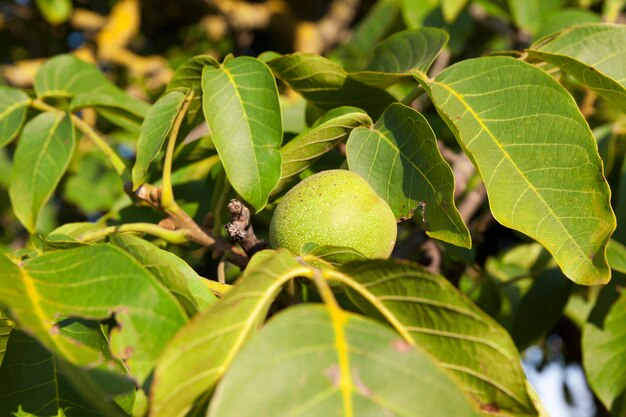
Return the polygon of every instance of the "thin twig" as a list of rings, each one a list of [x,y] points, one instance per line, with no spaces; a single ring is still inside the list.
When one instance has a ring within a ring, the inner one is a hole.
[[[232,199],[227,206],[231,215],[231,222],[226,224],[225,227],[232,241],[239,244],[249,257],[253,256],[257,252],[268,247],[268,243],[257,238],[251,223],[251,215],[249,210],[243,203],[236,199]]]

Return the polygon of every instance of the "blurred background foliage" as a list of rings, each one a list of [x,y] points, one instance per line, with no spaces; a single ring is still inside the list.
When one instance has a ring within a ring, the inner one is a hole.
[[[221,61],[227,54],[256,56],[268,50],[283,54],[298,51],[323,54],[349,70],[363,69],[376,43],[398,30],[428,26],[444,28],[451,36],[447,49],[438,58],[431,71],[435,73],[457,61],[491,53],[521,51],[539,38],[574,24],[594,22],[624,22],[624,0],[267,0],[251,1],[235,0],[0,0],[0,83],[30,90],[36,70],[48,57],[69,52],[97,66],[114,82],[132,96],[152,103],[163,93],[176,68],[188,58],[205,53]],[[525,237],[496,223],[491,215],[482,186],[471,164],[459,151],[457,143],[424,95],[412,104],[429,119],[443,145],[442,152],[455,171],[457,205],[472,233],[473,250],[464,250],[427,239],[420,226],[419,210],[413,220],[401,223],[395,256],[433,265],[510,331],[520,350],[537,343],[544,353],[536,366],[541,367],[555,360],[575,364],[581,362],[580,329],[600,290],[577,286],[565,278],[542,248]],[[57,192],[41,213],[36,231],[44,235],[64,223],[86,221],[130,222],[159,220],[159,214],[148,208],[134,207],[123,191],[123,182],[89,141],[81,141],[77,153]],[[176,198],[196,220],[220,230],[225,220],[225,202],[235,195],[225,186],[224,175],[209,137],[201,130],[191,133],[177,151],[174,178]],[[560,74],[560,81],[572,92],[595,134],[613,192],[613,202],[618,218],[617,240],[626,243],[626,165],[624,161],[626,124],[624,116],[570,78]],[[7,192],[14,144],[0,150],[0,250],[11,251],[39,244],[28,240],[28,235],[12,213]],[[136,120],[122,120],[117,114],[83,110],[81,117],[101,131],[131,165],[140,126]],[[280,85],[286,139],[296,135],[321,113],[292,92]],[[183,253],[179,248],[170,248],[206,276],[226,275],[226,280],[237,275],[201,250]],[[344,160],[341,145],[318,162],[312,170],[335,168]],[[265,238],[272,207],[254,218],[256,233]],[[407,92],[399,86],[394,95],[403,97]],[[601,403],[596,402],[597,415],[604,413]],[[151,179],[159,178],[157,163]]]

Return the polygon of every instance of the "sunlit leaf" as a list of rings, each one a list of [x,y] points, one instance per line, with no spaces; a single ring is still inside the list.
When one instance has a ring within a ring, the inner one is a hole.
[[[235,190],[258,211],[266,205],[269,194],[279,181],[281,169],[281,155],[279,149],[282,142],[282,122],[276,82],[266,64],[256,59],[248,57],[240,57],[229,60],[218,69],[211,66],[205,66],[202,74],[203,107],[206,120],[229,180]]]
[[[73,125],[68,114],[43,113],[30,120],[26,125],[22,133],[15,152],[9,189],[9,193],[14,212],[19,220],[31,233],[34,233],[38,215],[41,209],[51,196],[66,170],[73,155],[76,141]]]
[[[386,107],[394,101],[393,97],[384,90],[369,86],[351,76],[337,64],[323,57],[307,53],[294,53],[271,59],[267,63],[275,74],[285,83],[315,105],[327,111],[340,106],[354,106],[366,110],[372,117],[376,117],[382,113]]]
[[[281,178],[274,192],[280,191],[288,183],[327,152],[339,143],[346,140],[352,129],[361,126],[367,126],[373,123],[370,117],[360,109],[349,107],[342,107],[330,111],[310,129],[297,136],[281,148],[282,158],[283,158]]]
[[[265,318],[270,304],[286,282],[310,270],[304,267],[287,251],[282,250],[277,252],[269,251],[256,254],[235,287],[220,300],[201,313],[172,339],[160,359],[156,369],[151,397],[152,403],[150,416],[181,416],[190,410],[195,400],[212,389],[224,373],[243,344],[258,328]]]
[[[46,20],[50,23],[54,25],[60,24],[68,20],[72,14],[73,8],[71,0],[36,0],[36,5]]]
[[[445,21],[449,23],[454,21],[458,16],[468,2],[468,0],[441,0],[441,5],[442,11]]]
[[[343,282],[352,301],[367,314],[389,322],[408,342],[426,350],[437,359],[439,366],[448,372],[469,396],[476,409],[481,410],[485,415],[497,411],[503,415],[520,416],[537,415],[526,390],[526,384],[518,352],[508,333],[464,296],[443,277],[434,275],[415,265],[379,260],[348,263],[338,269],[343,275],[331,276]]]
[[[72,316],[93,319],[105,319],[114,314],[119,326],[113,330],[110,338],[111,350],[116,357],[123,359],[133,375],[141,385],[147,378],[165,344],[186,321],[185,313],[174,297],[146,270],[135,260],[120,249],[106,245],[98,245],[45,253],[35,258],[24,261],[18,266],[0,255],[0,272],[4,278],[0,282],[0,305],[4,306],[20,328],[35,336],[47,349],[75,365],[92,365],[101,361],[101,356],[96,350],[59,332],[57,323],[60,317]]]
[[[27,106],[30,100],[26,94],[20,90],[4,86],[0,86],[0,148],[4,147],[14,139],[20,131],[25,120],[27,110]]]
[[[608,282],[610,278],[605,252],[610,235],[615,228],[615,219],[609,201],[610,190],[603,174],[596,143],[572,96],[548,74],[528,64],[509,57],[487,57],[460,62],[446,69],[430,82],[422,81],[441,115],[476,166],[486,185],[492,214],[501,224],[519,231],[537,240],[553,255],[567,277],[578,283],[588,285]]]
[[[44,98],[49,97],[63,97],[71,100],[70,110],[77,110],[84,107],[100,107],[117,108],[128,112],[136,116],[143,117],[149,108],[148,104],[129,96],[105,78],[103,74],[95,67],[71,55],[59,55],[46,61],[40,68],[35,77],[34,88],[37,96]]]
[[[547,61],[554,65],[571,74],[579,81],[592,89],[623,112],[626,112],[626,49],[623,45],[626,41],[626,25],[591,24],[567,29],[559,33],[541,40],[529,48],[531,55]]]
[[[454,382],[432,362],[430,357],[412,347],[389,328],[369,319],[336,309],[328,309],[322,306],[300,306],[289,309],[270,321],[237,357],[217,389],[207,416],[215,417],[265,415],[270,416],[383,416],[387,415],[445,417],[454,416],[478,416]]]
[[[165,140],[169,134],[175,119],[179,112],[187,95],[179,90],[173,90],[160,97],[150,109],[147,113],[141,127],[141,132],[137,144],[137,154],[135,164],[132,169],[133,189],[137,189],[144,182],[149,166],[161,149]]]
[[[462,247],[472,247],[469,232],[455,206],[454,199],[454,178],[450,167],[443,159],[438,149],[436,138],[426,119],[416,111],[398,103],[390,106],[377,122],[373,129],[362,127],[353,130],[347,143],[346,153],[350,170],[362,176],[389,205],[397,218],[402,219],[411,218],[415,210],[421,205],[426,232],[429,236],[449,242]]]
[[[153,244],[133,235],[125,234],[116,234],[111,237],[111,242],[127,251],[134,257],[172,292],[174,293],[187,312],[191,316],[205,309],[215,302],[216,298],[213,294],[202,282],[202,278],[184,261],[172,253],[158,248]]]

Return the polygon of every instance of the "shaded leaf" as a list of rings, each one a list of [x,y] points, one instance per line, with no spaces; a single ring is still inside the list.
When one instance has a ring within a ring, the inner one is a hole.
[[[0,304],[4,306],[20,328],[35,336],[47,349],[64,359],[79,366],[99,363],[102,355],[90,347],[58,332],[58,317],[72,316],[93,319],[105,319],[114,314],[119,326],[111,333],[111,350],[116,357],[124,359],[133,376],[141,383],[148,377],[158,356],[166,343],[186,321],[184,312],[173,296],[147,271],[129,255],[112,246],[98,245],[45,253],[38,257],[21,262],[20,266],[14,264],[5,257],[0,255],[0,270],[4,278],[0,283]]]
[[[373,123],[371,119],[366,113],[359,109],[351,107],[342,107],[330,111],[310,129],[297,136],[281,148],[283,162],[280,182],[275,189],[274,193],[279,191],[299,174],[339,143],[345,140],[353,129],[360,126],[367,126]]]
[[[279,181],[281,168],[281,155],[279,150],[282,140],[282,121],[276,83],[269,69],[262,61],[249,57],[238,57],[228,61],[219,69],[209,66],[205,66],[202,77],[203,107],[206,120],[211,131],[214,143],[219,154],[230,182],[235,190],[258,211],[264,207],[270,193]]]
[[[608,262],[611,268],[615,271],[623,273],[626,273],[626,247],[621,243],[613,239],[609,241],[607,248],[607,256]]]
[[[535,36],[536,40],[575,25],[594,23],[601,23],[602,17],[590,10],[573,7],[563,7],[546,14],[542,20],[541,25]]]
[[[423,116],[409,107],[397,103],[391,105],[383,114],[372,130],[361,126],[353,130],[347,143],[346,151],[349,168],[367,180],[377,193],[387,202],[398,219],[407,219],[412,217],[414,211],[421,205],[427,235],[463,247],[472,247],[469,232],[455,206],[454,199],[454,177],[451,169],[441,156],[434,133]]]
[[[109,107],[124,110],[136,116],[143,117],[149,108],[148,103],[132,98],[110,82],[104,76],[96,67],[70,55],[59,55],[46,61],[40,68],[35,76],[34,87],[37,96],[42,98],[51,97],[64,97],[72,100],[69,110],[77,110],[84,107]]]
[[[531,46],[529,50],[530,54],[554,65],[571,74],[580,82],[592,89],[623,112],[626,112],[626,49],[623,45],[626,41],[626,25],[591,24],[566,29],[559,33],[541,40]]]
[[[454,382],[434,364],[429,356],[413,348],[390,329],[374,321],[341,310],[309,305],[291,308],[272,319],[250,343],[239,354],[218,387],[208,412],[209,417],[261,415],[274,416],[379,416],[391,415],[414,416],[478,416]]]
[[[161,249],[139,237],[127,234],[116,234],[111,236],[111,242],[125,250],[133,256],[174,294],[191,317],[200,311],[204,310],[217,300],[211,291],[202,282],[203,278],[198,275],[187,263],[172,253]]]
[[[468,0],[441,0],[441,5],[443,16],[446,22],[451,23],[456,19],[468,2]]]
[[[323,109],[328,110],[341,106],[354,106],[366,110],[372,117],[376,117],[382,113],[386,107],[394,101],[393,97],[384,90],[366,85],[352,77],[342,68],[337,64],[323,57],[307,53],[294,53],[271,59],[267,63],[275,74],[284,82],[308,100]]]
[[[12,330],[14,327],[14,323],[10,320],[0,311],[0,366],[2,363],[5,355],[7,343]]]
[[[371,71],[378,71],[388,73],[407,73],[411,71],[417,71],[426,73],[434,61],[436,57],[447,43],[449,36],[445,31],[435,28],[420,28],[406,30],[396,33],[377,44],[374,49],[372,59],[368,65],[367,69]]]
[[[601,401],[614,416],[622,416],[626,414],[626,375],[623,371],[626,364],[626,327],[624,323],[626,319],[626,294],[614,285],[609,285],[603,289],[599,296],[588,320],[583,327],[582,337],[583,364],[590,386]]]
[[[0,149],[11,142],[19,133],[25,120],[27,109],[30,99],[25,93],[20,90],[4,86],[0,86]]]
[[[508,6],[515,25],[519,28],[529,33],[534,34],[539,30],[541,23],[541,11],[540,0],[507,0]]]
[[[38,215],[41,209],[51,196],[66,170],[73,155],[76,141],[74,129],[69,114],[43,113],[30,120],[26,125],[22,133],[15,152],[9,188],[9,193],[14,212],[19,220],[31,233],[34,233]]]
[[[596,143],[572,96],[548,74],[528,64],[509,57],[489,57],[469,60],[455,64],[442,72],[432,81],[423,83],[440,113],[476,167],[485,183],[492,213],[500,223],[523,233],[538,241],[553,255],[567,277],[578,283],[589,285],[607,282],[611,278],[605,255],[606,245],[615,226],[615,218],[609,203],[609,187],[604,177]]]
[[[270,304],[286,282],[311,270],[307,267],[303,266],[286,250],[260,252],[255,255],[234,288],[221,299],[196,317],[173,338],[159,360],[156,370],[151,395],[152,400],[150,417],[183,415],[190,410],[195,400],[212,389],[224,373],[243,344],[258,328],[265,318]]]
[[[343,282],[352,301],[368,315],[388,321],[408,342],[426,350],[437,359],[439,366],[448,372],[472,400],[475,407],[487,415],[495,411],[504,415],[520,416],[537,415],[526,390],[526,384],[518,352],[508,333],[464,296],[444,278],[434,275],[415,265],[389,261],[374,260],[363,262],[352,262],[339,268],[341,275],[330,276]]]
[[[161,96],[150,109],[147,113],[141,126],[141,130],[137,144],[137,154],[135,164],[132,170],[133,190],[135,190],[144,183],[149,166],[161,149],[186,98],[187,94],[178,90],[173,90]]]

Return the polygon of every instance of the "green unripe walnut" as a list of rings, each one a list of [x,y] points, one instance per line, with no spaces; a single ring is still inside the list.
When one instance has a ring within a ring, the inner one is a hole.
[[[321,172],[307,178],[291,189],[277,206],[270,225],[270,245],[274,248],[284,247],[297,255],[304,244],[311,242],[321,245],[341,246],[353,248],[369,258],[388,258],[394,246],[397,235],[396,218],[384,199],[380,198],[367,182],[357,174],[344,170],[331,170]]]

